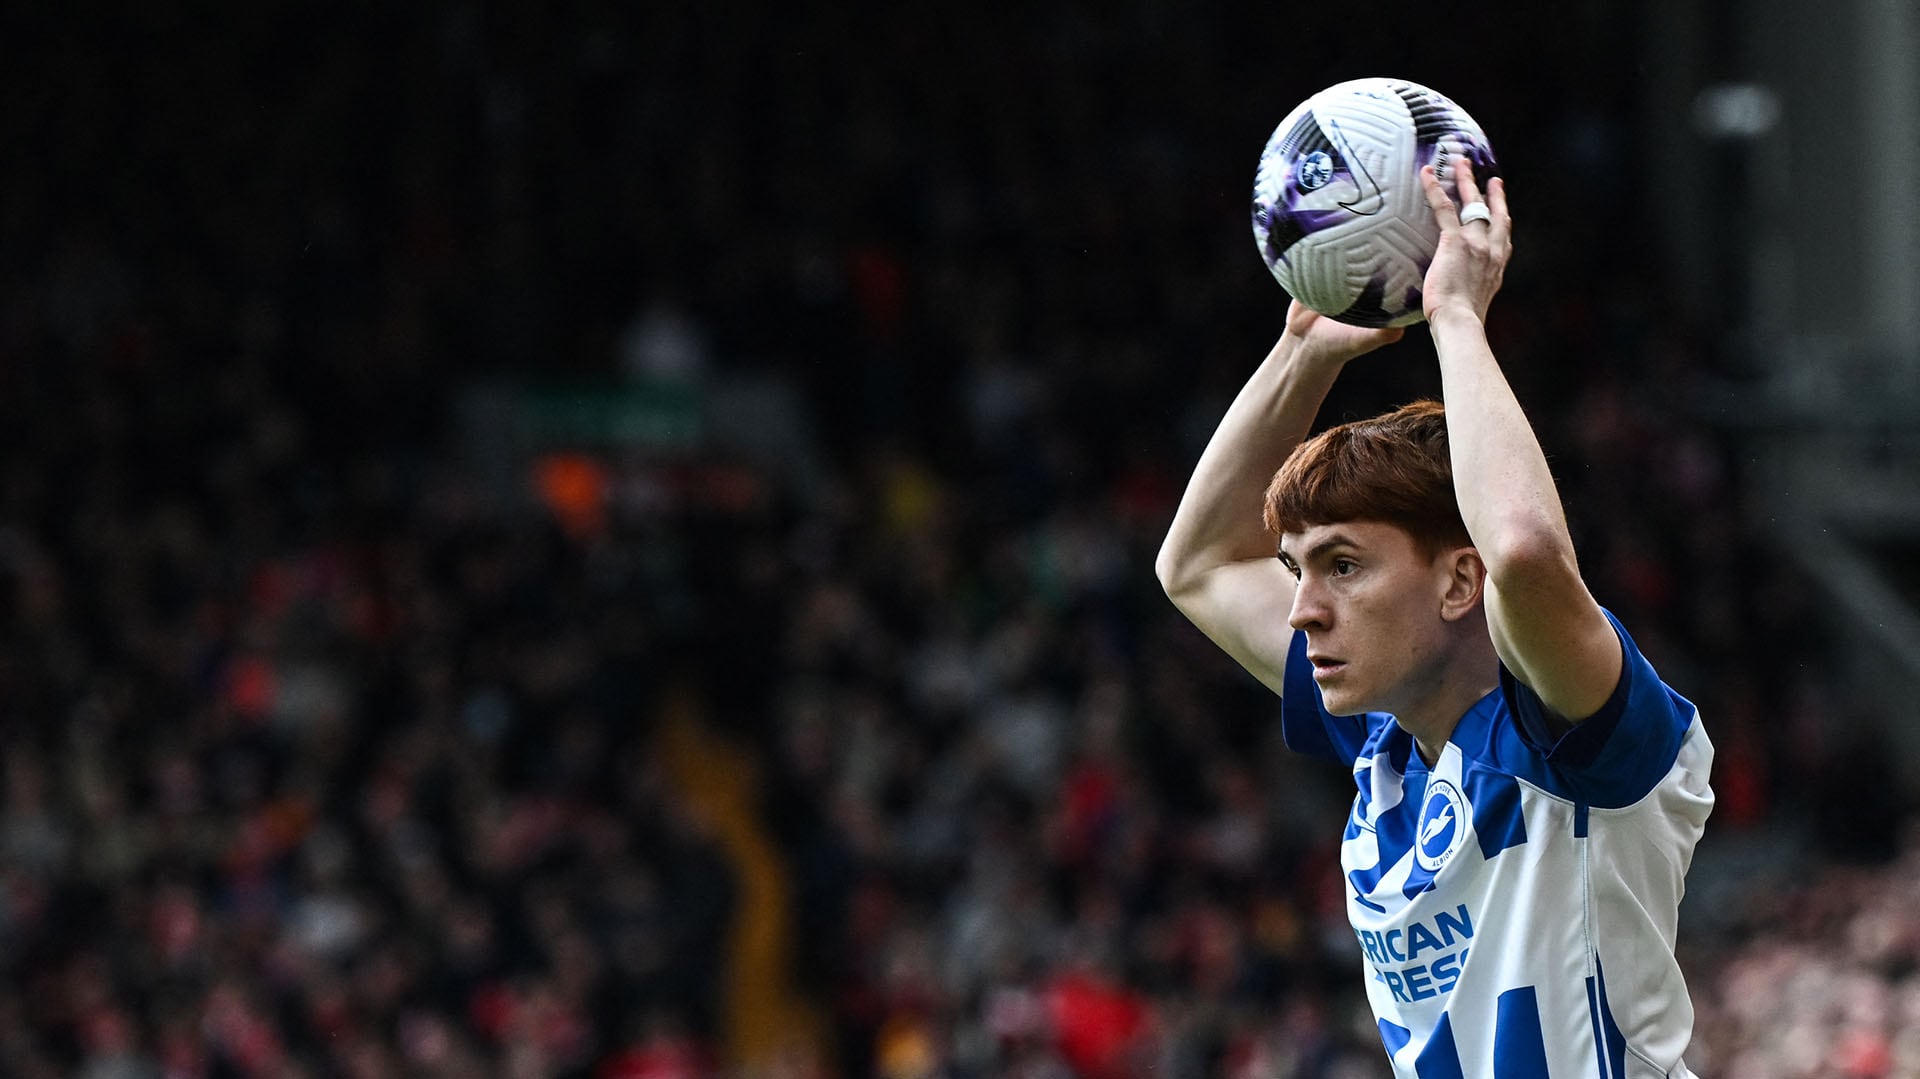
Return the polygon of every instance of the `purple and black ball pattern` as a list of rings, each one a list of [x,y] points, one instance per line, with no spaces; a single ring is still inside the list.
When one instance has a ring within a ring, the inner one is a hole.
[[[1467,113],[1441,94],[1406,80],[1371,78],[1342,83],[1317,93],[1294,109],[1274,132],[1262,155],[1256,177],[1252,211],[1253,232],[1265,262],[1283,287],[1306,306],[1343,322],[1370,327],[1402,326],[1421,320],[1421,284],[1440,235],[1417,179],[1422,166],[1434,163],[1450,196],[1458,200],[1452,162],[1465,155],[1482,185],[1498,170],[1485,134]]]

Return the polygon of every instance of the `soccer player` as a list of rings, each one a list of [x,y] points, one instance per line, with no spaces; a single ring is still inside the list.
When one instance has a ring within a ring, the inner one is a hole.
[[[1546,459],[1489,346],[1483,323],[1512,251],[1504,181],[1491,179],[1483,200],[1469,163],[1458,159],[1458,208],[1427,168],[1420,179],[1442,235],[1423,287],[1423,307],[1439,359],[1445,406],[1425,401],[1305,438],[1325,394],[1346,363],[1399,337],[1399,331],[1349,327],[1292,304],[1283,336],[1234,401],[1197,464],[1156,563],[1168,596],[1204,633],[1281,698],[1282,732],[1290,748],[1350,766],[1357,790],[1340,849],[1349,916],[1359,942],[1368,997],[1396,1075],[1404,1077],[1685,1077],[1693,1008],[1672,950],[1685,875],[1714,799],[1707,782],[1713,751],[1693,705],[1663,683],[1622,625],[1596,602],[1583,581]]]

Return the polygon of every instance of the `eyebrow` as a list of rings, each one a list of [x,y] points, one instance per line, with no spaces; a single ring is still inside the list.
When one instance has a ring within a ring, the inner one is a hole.
[[[1338,547],[1348,547],[1359,548],[1359,544],[1343,533],[1335,533],[1313,545],[1299,561],[1310,562]],[[1297,561],[1282,547],[1277,553],[1285,560]]]

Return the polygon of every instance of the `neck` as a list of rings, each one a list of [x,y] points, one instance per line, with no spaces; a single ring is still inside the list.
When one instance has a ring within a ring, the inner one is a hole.
[[[1436,671],[1404,709],[1393,712],[1399,726],[1414,737],[1418,751],[1429,766],[1434,764],[1463,714],[1498,685],[1498,658],[1489,639],[1483,639],[1483,643],[1464,648]]]

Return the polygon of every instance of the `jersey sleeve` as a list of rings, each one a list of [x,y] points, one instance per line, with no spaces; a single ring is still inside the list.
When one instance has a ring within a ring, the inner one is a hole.
[[[1357,759],[1371,732],[1372,718],[1369,714],[1337,717],[1326,710],[1317,685],[1312,678],[1312,664],[1307,658],[1306,634],[1295,632],[1290,646],[1285,669],[1282,700],[1282,733],[1287,746],[1297,752],[1328,759],[1349,766]]]
[[[1625,807],[1645,798],[1670,770],[1697,711],[1691,703],[1665,685],[1614,614],[1604,612],[1619,637],[1624,655],[1620,680],[1602,708],[1557,739],[1551,737],[1546,707],[1536,693],[1501,666],[1501,690],[1526,744],[1543,758],[1559,792],[1601,808]]]

